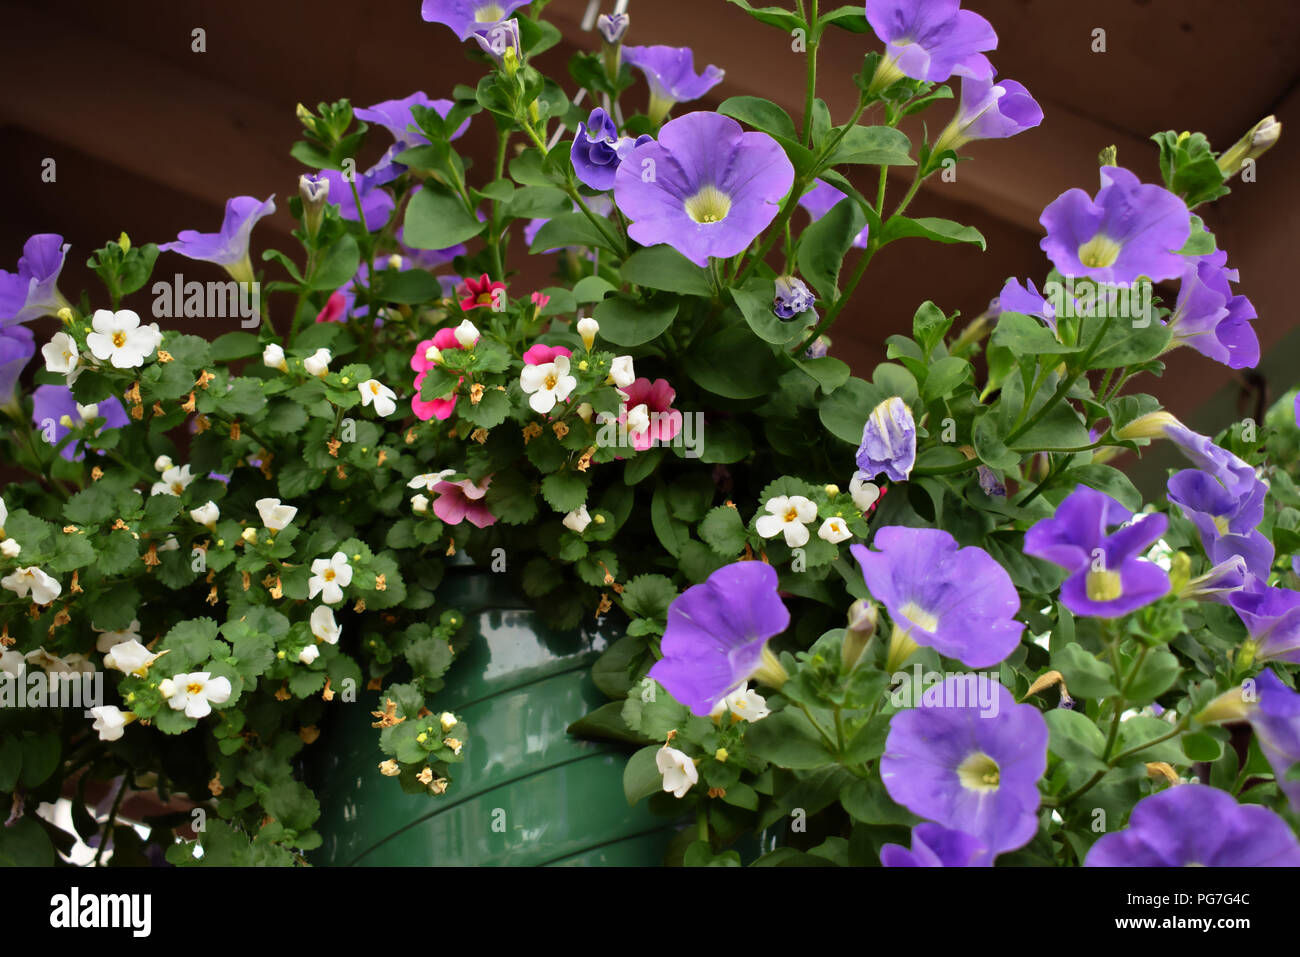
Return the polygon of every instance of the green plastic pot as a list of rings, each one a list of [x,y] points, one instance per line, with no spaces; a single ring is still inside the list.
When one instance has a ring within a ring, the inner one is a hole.
[[[446,675],[447,687],[430,698],[430,707],[460,714],[469,728],[462,765],[452,765],[453,783],[445,796],[409,794],[376,769],[383,758],[369,712],[382,709],[376,692],[360,692],[357,703],[337,710],[307,770],[322,805],[318,829],[324,842],[310,857],[316,865],[407,866],[521,865],[659,865],[674,834],[672,823],[624,800],[621,780],[628,753],[615,746],[579,740],[565,732],[570,723],[606,701],[588,674],[593,660],[623,633],[609,619],[564,632],[551,631],[502,576],[475,569],[452,567],[438,590],[439,608],[463,611],[468,645]]]

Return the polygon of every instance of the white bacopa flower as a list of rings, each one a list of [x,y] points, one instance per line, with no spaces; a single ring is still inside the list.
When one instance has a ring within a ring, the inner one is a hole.
[[[124,727],[136,716],[130,712],[122,712],[117,706],[102,706],[89,709],[89,713],[93,718],[93,728],[98,734],[101,741],[109,742],[118,740],[124,735]]]
[[[595,338],[599,330],[599,324],[594,318],[588,317],[584,317],[577,322],[576,329],[584,344],[588,352],[592,350]]]
[[[647,432],[651,424],[648,406],[643,403],[637,405],[628,411],[626,419],[627,430],[630,435],[638,436]]]
[[[373,378],[359,384],[358,388],[363,406],[367,406],[373,403],[376,414],[382,417],[387,417],[397,409],[395,392],[377,380]]]
[[[314,610],[309,621],[311,633],[318,639],[329,644],[337,644],[341,636],[341,627],[336,623],[332,609],[325,605],[321,605]],[[349,581],[351,572],[349,568]]]
[[[66,676],[75,676],[83,674],[94,674],[97,670],[93,662],[85,655],[78,653],[73,653],[65,656],[61,659],[63,667],[56,669],[56,673]]]
[[[584,504],[566,514],[562,522],[565,527],[581,535],[591,522],[591,518],[585,505]]]
[[[157,552],[166,552],[179,550],[179,542],[174,535],[168,535],[167,539],[157,547]]]
[[[133,640],[139,641],[141,637],[139,620],[134,618],[125,629],[118,631],[102,631],[93,629],[100,632],[96,647],[99,652],[108,653],[116,645]]]
[[[161,345],[162,335],[156,322],[142,327],[139,315],[131,310],[120,310],[115,313],[101,308],[92,315],[92,332],[87,335],[87,345],[96,359],[101,361],[108,360],[113,367],[121,369],[138,367]]]
[[[104,659],[104,667],[117,670],[129,675],[133,674],[142,677],[146,674],[149,666],[161,656],[151,653],[148,648],[137,640],[130,640],[113,646]]]
[[[81,363],[78,348],[74,339],[66,333],[60,331],[52,337],[51,341],[42,347],[42,354],[45,360],[47,370],[52,372],[69,375],[75,372]]]
[[[221,516],[219,508],[211,499],[203,505],[190,511],[189,515],[194,522],[211,530],[215,529],[215,525]]]
[[[283,347],[276,343],[270,343],[265,348],[262,355],[263,364],[268,367],[276,369],[282,372],[287,372],[288,368],[286,356]]]
[[[698,771],[692,759],[682,751],[664,745],[656,754],[656,765],[663,777],[663,791],[673,793],[676,798],[682,798],[699,780]]]
[[[304,360],[304,368],[310,374],[322,378],[329,373],[329,363],[333,360],[330,350],[322,347],[310,356]]]
[[[160,683],[159,690],[173,710],[183,710],[188,718],[200,719],[210,714],[214,704],[219,705],[228,701],[232,693],[230,681],[224,677],[213,677],[207,672],[195,672],[187,674],[178,674]]]
[[[61,586],[59,582],[35,566],[17,568],[14,572],[0,580],[0,586],[14,592],[21,598],[26,598],[30,594],[32,601],[39,605],[45,605],[55,600],[61,593]]]
[[[627,355],[615,357],[611,364],[610,378],[615,386],[619,388],[625,388],[631,385],[635,380],[635,374],[633,366],[633,358]]]
[[[451,712],[443,712],[439,719],[441,728],[444,734],[450,731],[458,724],[458,720]]]
[[[154,484],[151,490],[151,495],[165,494],[179,496],[194,481],[189,464],[179,467],[173,466],[162,472],[161,481]]]
[[[421,488],[427,491],[433,491],[435,486],[456,473],[454,469],[445,469],[435,473],[428,473],[417,475],[408,481],[407,488]]]
[[[529,405],[535,411],[541,414],[547,414],[553,410],[557,402],[565,400],[577,386],[577,379],[570,374],[570,360],[567,356],[559,355],[552,362],[525,366],[520,377],[520,385],[524,392],[530,395]]]
[[[771,714],[765,699],[755,691],[749,689],[747,685],[743,685],[720,700],[711,713],[719,715],[728,711],[733,715],[738,718],[753,722],[763,719]]]
[[[311,567],[312,575],[309,579],[309,598],[315,598],[317,594],[321,594],[321,600],[327,604],[336,604],[343,600],[343,588],[350,584],[353,573],[345,554],[341,550],[328,559],[323,558],[314,560]]]
[[[243,529],[239,537],[247,544],[253,545],[257,543],[257,534],[255,528],[248,527]]]
[[[864,513],[878,500],[880,493],[879,487],[871,482],[855,477],[850,482],[849,489],[850,495],[855,506]]]
[[[261,498],[254,503],[265,528],[272,531],[278,531],[283,529],[292,522],[299,510],[295,507],[282,505],[279,498]]]
[[[832,544],[837,544],[853,536],[843,519],[837,516],[828,518],[824,521],[817,533],[819,537]]]
[[[21,547],[18,542],[11,538],[7,538],[0,542],[0,554],[7,558],[15,558],[21,552]]]
[[[477,342],[480,337],[480,333],[472,321],[465,319],[454,329],[454,335],[457,341],[463,349],[468,350],[472,348]]]
[[[430,501],[427,496],[421,493],[417,493],[411,500],[411,505],[412,511],[418,514],[423,514],[427,513],[429,507]]]
[[[8,510],[3,498],[0,498],[0,536],[3,536],[5,523],[8,517]]]
[[[298,660],[304,664],[311,665],[319,656],[320,652],[317,644],[311,644],[306,647],[300,652]]]
[[[154,467],[157,472],[162,473],[166,471],[174,466],[173,460],[168,455],[160,455],[155,460]]]
[[[14,678],[21,678],[26,669],[26,659],[22,653],[10,650],[0,651],[0,672],[4,672]]]
[[[791,547],[802,547],[808,543],[810,536],[807,525],[817,518],[817,506],[805,496],[794,496],[777,496],[766,503],[765,510],[768,514],[761,516],[756,523],[756,529],[763,538],[771,538],[783,532],[787,545]]]
[[[29,665],[39,667],[48,672],[59,673],[67,670],[67,664],[63,659],[49,652],[43,646],[25,654],[25,662]]]
[[[76,412],[81,423],[88,423],[97,418],[99,414],[97,402],[84,405],[74,402]],[[60,422],[62,424],[69,424]]]

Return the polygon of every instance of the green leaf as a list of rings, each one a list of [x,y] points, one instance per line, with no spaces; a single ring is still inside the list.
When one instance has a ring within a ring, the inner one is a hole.
[[[660,301],[643,302],[621,293],[605,299],[594,307],[593,314],[599,325],[601,338],[614,345],[629,347],[641,345],[655,338],[668,329],[677,313],[678,303],[666,297]]]
[[[1045,713],[1049,731],[1049,750],[1058,757],[1074,766],[1091,771],[1103,770],[1106,766],[1102,759],[1106,744],[1106,737],[1086,715],[1072,710],[1057,708]]]
[[[309,277],[308,288],[312,290],[334,291],[348,282],[356,275],[360,262],[360,252],[356,241],[350,234],[344,234],[326,253],[313,274]]]
[[[980,232],[973,227],[965,226],[946,219],[928,217],[912,219],[901,216],[894,216],[884,225],[881,240],[882,245],[897,239],[912,237],[919,237],[946,244],[959,243],[971,243],[979,246],[981,250],[986,250],[986,241]]]
[[[20,818],[8,827],[0,827],[0,867],[53,867],[59,860],[45,830],[33,815]]]
[[[414,270],[396,271],[387,270],[373,274],[370,289],[372,297],[379,302],[406,304],[419,304],[433,301],[442,297],[441,286],[436,276],[424,270]]]
[[[835,763],[835,757],[826,746],[821,736],[801,710],[787,708],[747,728],[745,740],[751,755],[788,769],[809,769]]]
[[[1182,748],[1188,759],[1194,762],[1210,762],[1215,761],[1223,754],[1223,742],[1204,731],[1184,734],[1181,739]]]
[[[829,303],[838,296],[838,278],[846,256],[866,222],[866,217],[860,206],[846,198],[835,204],[827,213],[803,231],[799,239],[798,262],[800,273],[813,287],[821,298]]]
[[[752,399],[768,393],[781,368],[770,346],[754,336],[747,326],[734,325],[723,329],[693,346],[683,361],[683,367],[692,380],[706,390],[727,398],[738,399]]]
[[[916,166],[915,162],[910,156],[911,143],[906,134],[895,128],[884,126],[871,127],[855,125],[843,137],[828,160],[829,165],[856,164],[883,166]]]
[[[1077,352],[1079,348],[1062,344],[1040,320],[1019,313],[1004,311],[1000,316],[991,338],[992,344],[1007,348],[1018,355],[1026,357],[1045,354],[1067,354]]]
[[[1113,682],[1113,670],[1077,644],[1071,642],[1053,654],[1051,660],[1052,668],[1061,672],[1071,695],[1078,698],[1102,698],[1116,695],[1118,691]]]
[[[219,337],[211,343],[211,358],[217,362],[226,362],[258,355],[262,352],[263,346],[260,339],[255,334],[240,331],[228,333]]]
[[[1172,334],[1170,329],[1153,316],[1137,320],[1120,317],[1111,320],[1101,344],[1089,362],[1090,368],[1096,370],[1116,368],[1135,364],[1153,359],[1163,353],[1171,340]],[[1146,326],[1137,326],[1137,322],[1145,322]],[[1089,320],[1095,324],[1098,320]]]
[[[950,356],[939,360],[929,368],[922,387],[922,398],[927,403],[949,395],[966,381],[973,378],[974,370],[970,363],[964,359]]]
[[[540,228],[530,248],[530,252],[536,254],[568,247],[599,247],[618,254],[619,250],[613,248],[600,230],[580,211],[562,214],[551,219]]]
[[[666,620],[669,607],[678,595],[677,589],[667,577],[655,574],[638,575],[626,585],[622,596],[625,609],[631,615],[659,620]]]
[[[586,502],[589,481],[583,474],[571,471],[550,474],[543,479],[541,487],[542,495],[556,512],[567,513],[577,508]]]
[[[629,806],[634,806],[637,802],[662,790],[662,775],[657,766],[656,761],[659,745],[652,745],[642,748],[633,754],[624,770],[623,783],[624,793]]]
[[[1182,669],[1177,657],[1167,650],[1158,649],[1148,653],[1137,672],[1128,682],[1125,692],[1127,701],[1134,705],[1146,704],[1171,687],[1180,674]]]
[[[791,359],[793,363],[816,381],[824,394],[828,395],[847,382],[850,376],[850,367],[841,360],[828,356],[816,358]]]
[[[873,778],[856,780],[844,786],[840,793],[840,800],[846,812],[856,820],[871,825],[890,825],[910,827],[919,820],[907,810],[893,801],[881,782]]]
[[[792,119],[784,109],[768,100],[752,96],[736,96],[725,100],[717,109],[718,113],[728,116],[773,136],[797,142],[799,137]]]
[[[624,282],[653,289],[664,290],[680,294],[704,297],[711,295],[712,291],[707,272],[694,264],[668,245],[659,245],[637,250],[622,264],[621,273]]]
[[[461,198],[432,182],[428,183],[409,200],[404,220],[403,240],[406,245],[418,249],[444,249],[464,242],[482,232],[487,225],[468,212]]]
[[[742,551],[747,540],[747,531],[737,509],[733,507],[720,506],[711,510],[697,528],[700,538],[718,554],[724,557],[734,557]]]
[[[940,343],[952,324],[953,318],[949,317],[932,302],[927,300],[918,307],[913,318],[913,338],[922,350],[922,358],[928,358],[935,348]]]
[[[588,714],[570,724],[566,729],[568,733],[578,737],[611,740],[640,745],[647,744],[648,738],[628,728],[622,717],[623,703],[619,701],[610,701]]]
[[[485,497],[485,501],[491,513],[504,523],[513,525],[524,524],[532,520],[538,511],[537,499],[528,481],[521,472],[514,470],[506,470],[495,475]]]
[[[675,557],[680,556],[683,546],[689,538],[689,531],[684,523],[672,515],[669,507],[666,486],[658,482],[651,503],[651,518],[653,528],[660,542],[669,553]]]
[[[61,736],[55,730],[39,734],[25,736],[22,740],[23,757],[19,783],[28,788],[34,788],[45,782],[54,772],[59,765],[62,752]]]
[[[811,311],[803,313],[804,321],[798,316],[790,320],[783,320],[775,314],[773,307],[775,296],[774,280],[755,277],[747,281],[743,287],[728,290],[753,333],[765,341],[779,345],[790,343],[803,334],[805,324],[815,317]]]

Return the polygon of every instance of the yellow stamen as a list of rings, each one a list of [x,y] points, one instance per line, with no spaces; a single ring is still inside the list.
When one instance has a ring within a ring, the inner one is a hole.
[[[707,185],[694,195],[685,200],[685,211],[690,218],[697,223],[706,224],[724,221],[731,209],[731,198],[715,186]]]

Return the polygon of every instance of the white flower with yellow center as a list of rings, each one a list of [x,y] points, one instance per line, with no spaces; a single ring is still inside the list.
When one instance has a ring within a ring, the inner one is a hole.
[[[368,406],[373,403],[375,413],[383,418],[392,414],[397,409],[395,392],[377,380],[373,378],[359,384],[358,388],[363,406]]]
[[[541,414],[549,414],[558,402],[567,399],[577,385],[577,379],[570,374],[570,359],[560,354],[551,362],[534,365],[526,365],[521,373],[520,385],[524,392],[530,396],[529,405],[535,411]]]
[[[431,492],[437,484],[447,480],[456,473],[454,469],[445,469],[435,473],[428,473],[417,475],[407,482],[407,487],[414,489],[418,488]]]
[[[807,525],[817,518],[817,506],[805,496],[777,496],[767,502],[765,508],[766,513],[756,521],[756,530],[763,538],[772,538],[783,532],[788,547],[802,547],[808,543],[810,535]]]
[[[641,403],[629,410],[626,417],[626,424],[629,435],[634,436],[644,435],[649,429],[651,424],[649,410],[647,404]]]
[[[417,493],[411,500],[411,508],[414,513],[423,515],[427,513],[430,505],[430,501],[428,497],[421,493]]]
[[[219,507],[210,500],[203,505],[190,511],[189,516],[195,523],[206,527],[210,530],[214,530],[216,523],[220,517]]]
[[[286,356],[284,350],[281,345],[274,343],[270,343],[265,348],[262,355],[263,364],[268,367],[276,369],[282,372],[287,372],[288,368]]]
[[[314,599],[318,593],[325,604],[336,604],[343,600],[343,588],[350,584],[354,572],[348,563],[346,554],[340,551],[328,559],[322,558],[313,561],[311,568],[312,574],[308,581],[309,597]]]
[[[818,537],[832,544],[836,544],[853,536],[842,517],[835,516],[826,519],[818,530]]]
[[[104,659],[104,667],[120,671],[126,674],[144,677],[150,667],[161,655],[151,653],[148,648],[138,641],[133,639],[113,646]]]
[[[89,713],[93,719],[93,730],[97,732],[101,741],[109,742],[121,739],[124,733],[124,727],[135,719],[136,715],[131,712],[124,712],[115,706],[101,706],[89,709]]]
[[[0,580],[0,586],[14,592],[21,598],[31,597],[32,601],[39,605],[45,605],[55,600],[61,593],[61,586],[59,582],[35,566],[17,568],[14,572]]]
[[[769,716],[771,712],[766,703],[766,699],[754,691],[749,689],[747,685],[743,685],[718,701],[710,712],[712,716],[720,716],[728,711],[737,718],[754,722]]]
[[[317,644],[311,644],[304,648],[299,654],[298,659],[301,663],[308,665],[312,664],[319,656],[320,652]]]
[[[209,672],[195,672],[187,674],[178,674],[159,683],[159,691],[173,710],[183,710],[188,718],[200,719],[210,714],[214,704],[219,705],[228,701],[232,693],[231,681],[224,677],[212,677]]]
[[[333,360],[330,350],[322,347],[310,356],[303,360],[305,370],[311,375],[322,378],[329,373],[329,363]]]
[[[628,388],[635,380],[635,375],[632,356],[617,356],[612,362],[609,376],[615,386],[619,388]]]
[[[45,367],[49,371],[69,376],[69,384],[75,379],[80,366],[80,356],[75,340],[67,333],[59,332],[52,337],[51,341],[42,347],[42,354],[45,360]]]
[[[131,310],[120,310],[116,312],[100,309],[92,315],[92,332],[87,335],[87,346],[96,359],[109,362],[113,367],[121,369],[138,367],[161,345],[162,335],[156,322],[142,327],[139,315]]]
[[[336,622],[332,609],[325,605],[321,605],[316,608],[310,617],[309,625],[312,635],[319,640],[329,644],[337,644],[341,636],[341,628]]]
[[[562,522],[565,527],[581,535],[591,522],[591,518],[585,505],[582,505],[566,514]]]
[[[663,778],[663,791],[673,793],[676,798],[682,798],[699,780],[698,770],[690,757],[683,752],[665,745],[656,753],[656,765]]]
[[[108,653],[116,645],[133,640],[139,641],[141,637],[139,620],[134,618],[127,627],[119,631],[101,631],[97,640],[96,647],[99,652]]]
[[[157,495],[162,494],[178,496],[194,481],[189,464],[179,467],[173,466],[162,472],[161,481],[154,484],[151,490],[151,495]]]
[[[283,529],[292,522],[299,510],[295,507],[282,505],[279,498],[264,498],[258,500],[254,503],[265,528],[271,531],[278,531]]]

